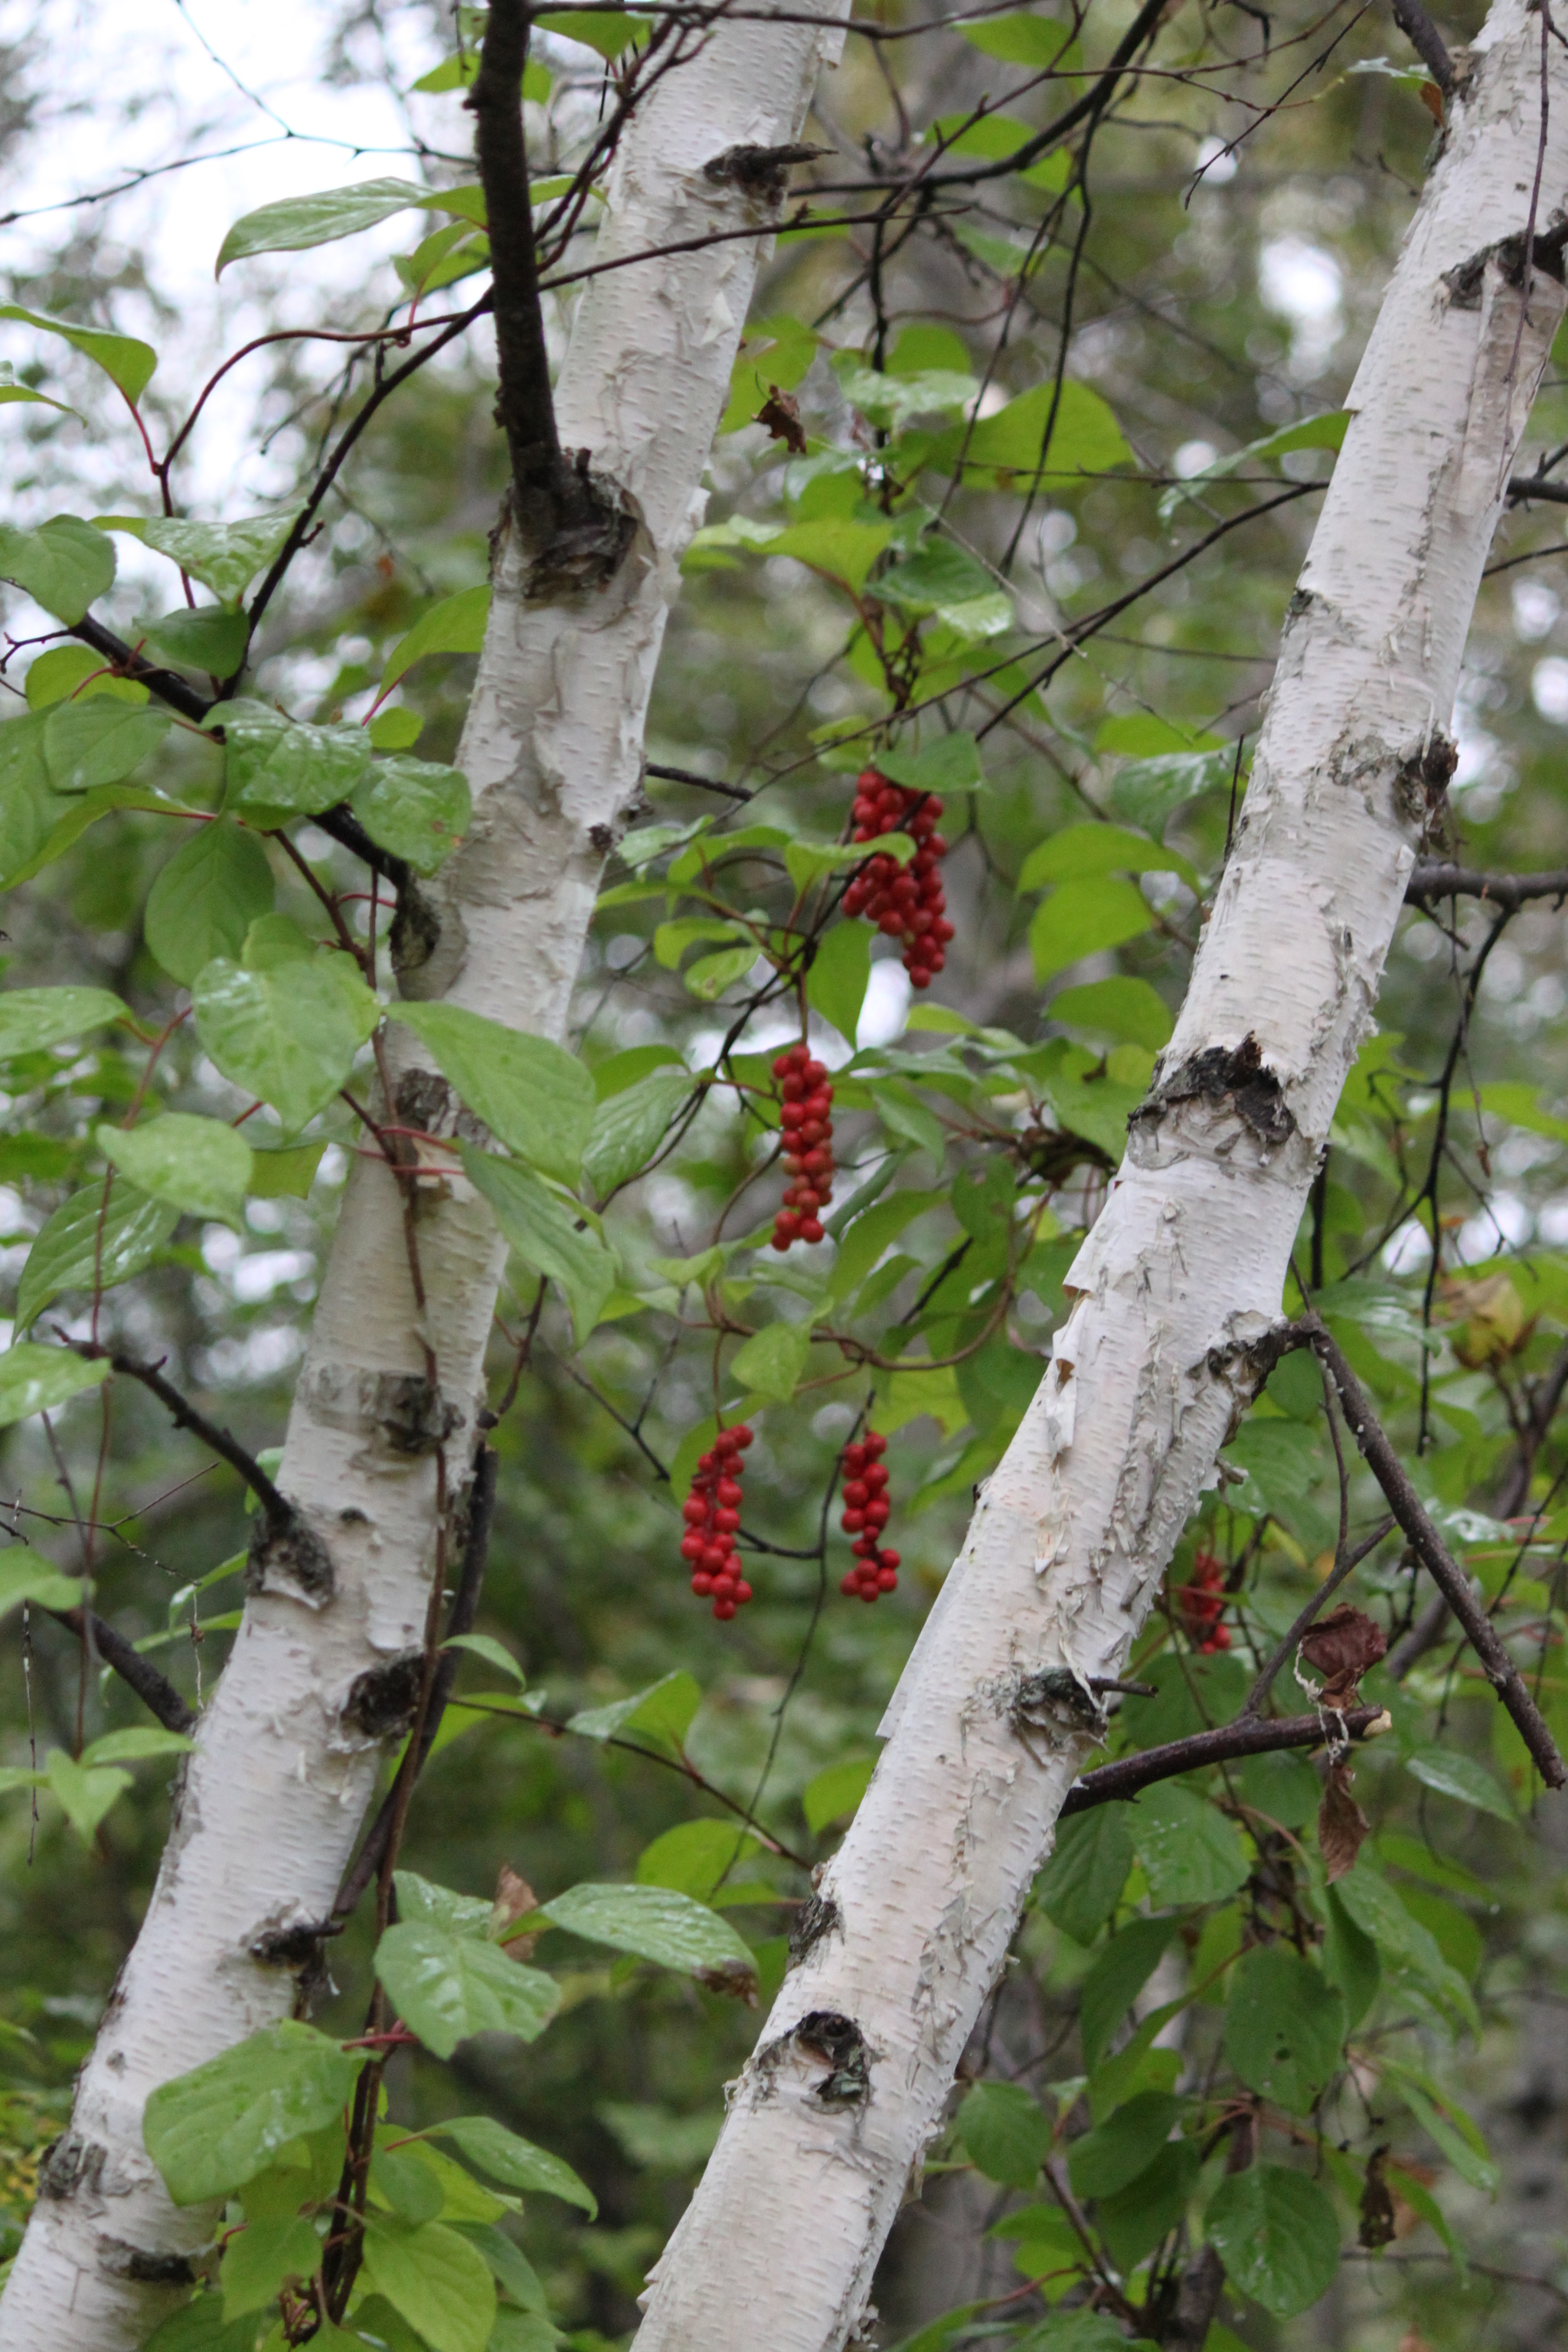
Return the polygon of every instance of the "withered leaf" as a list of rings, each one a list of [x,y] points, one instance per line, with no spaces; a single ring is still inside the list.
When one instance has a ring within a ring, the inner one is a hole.
[[[1342,1760],[1331,1766],[1318,1819],[1319,1843],[1330,1884],[1345,1875],[1354,1864],[1362,1843],[1371,1826],[1351,1793],[1354,1776]]]
[[[1358,2242],[1363,2249],[1377,2250],[1388,2245],[1397,2233],[1394,2197],[1384,2177],[1384,2164],[1389,2151],[1386,2145],[1374,2149],[1368,2160],[1359,2210]]]
[[[1299,1646],[1300,1658],[1326,1676],[1322,1703],[1339,1710],[1357,1704],[1359,1676],[1385,1655],[1387,1645],[1384,1632],[1372,1619],[1350,1604],[1342,1603],[1310,1630]]]
[[[509,1955],[521,1961],[529,1959],[539,1940],[539,1933],[506,1938],[506,1930],[516,1921],[539,1909],[538,1900],[528,1882],[505,1863],[500,1867],[491,1914],[490,1931],[493,1937],[503,1939]]]
[[[805,455],[807,448],[806,436],[800,421],[798,402],[776,384],[769,384],[767,398],[752,420],[765,425],[772,438],[784,441],[792,455]]]

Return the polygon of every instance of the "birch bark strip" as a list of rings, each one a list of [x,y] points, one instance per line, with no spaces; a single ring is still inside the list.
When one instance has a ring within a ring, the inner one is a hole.
[[[263,1956],[290,1931],[326,1921],[386,1751],[397,1664],[420,1649],[432,1571],[439,1454],[455,1490],[466,1484],[484,1391],[483,1360],[504,1257],[487,1209],[460,1181],[422,1201],[417,1235],[428,1313],[417,1330],[397,1190],[379,1161],[359,1160],[342,1207],[277,1479],[319,1546],[267,1554],[227,1668],[200,1727],[147,1919],[113,1992],[0,2309],[5,2352],[130,2352],[182,2296],[183,2258],[209,2242],[213,2212],[172,2208],[142,2143],[142,2110],[153,2088],[291,2011],[298,1968]],[[723,408],[765,235],[597,277],[581,299],[555,400],[562,440],[626,494],[639,526],[630,554],[603,593],[526,604],[515,549],[503,540],[496,559],[492,611],[458,760],[476,797],[474,825],[403,944],[405,992],[445,998],[522,1029],[561,1036],[604,862],[639,800],[644,719],[679,556],[705,501],[699,484]],[[839,0],[825,0],[819,24],[722,26],[640,106],[616,159],[597,261],[772,219],[766,200],[703,168],[733,146],[773,147],[797,141],[820,69],[841,47]],[[449,1129],[456,1108],[395,1024],[387,1044],[396,1094]],[[439,1366],[432,1394],[421,1337]]]
[[[698,2192],[652,2273],[636,2352],[837,2352],[864,2329],[878,2255],[944,2113],[955,2070],[1090,1741],[1074,1716],[1072,1678],[1118,1674],[1232,1422],[1254,1387],[1248,1348],[1279,1317],[1289,1254],[1347,1069],[1367,1028],[1410,866],[1453,762],[1446,739],[1473,604],[1510,469],[1560,317],[1568,173],[1568,63],[1552,46],[1550,125],[1527,314],[1520,283],[1542,111],[1542,22],[1518,0],[1498,0],[1348,400],[1354,412],[1288,622],[1251,785],[1179,1021],[1132,1131],[1118,1184],[1068,1277],[1077,1297],[1034,1402],[984,1497],[882,1727],[888,1742],[868,1794],[803,1923],[805,1948],[784,1982]]]

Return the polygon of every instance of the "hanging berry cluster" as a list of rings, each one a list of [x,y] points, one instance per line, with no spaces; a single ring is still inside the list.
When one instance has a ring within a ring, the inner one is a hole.
[[[742,1573],[736,1551],[736,1533],[740,1526],[742,1454],[753,1442],[753,1431],[742,1423],[720,1432],[712,1449],[702,1454],[682,1512],[688,1530],[679,1549],[691,1569],[691,1591],[700,1597],[711,1598],[713,1617],[720,1620],[732,1619],[738,1607],[752,1600],[753,1591]]]
[[[939,798],[901,788],[873,768],[861,772],[853,810],[856,842],[867,842],[891,832],[906,832],[916,841],[916,850],[907,868],[889,855],[872,855],[847,887],[842,910],[849,917],[866,916],[886,935],[903,941],[902,961],[914,988],[922,990],[943,967],[945,945],[954,937],[954,927],[945,917],[945,896],[939,869],[948,844],[934,829],[944,805]]]
[[[777,1056],[772,1067],[779,1083],[785,1170],[791,1180],[775,1219],[772,1247],[784,1253],[797,1240],[816,1244],[825,1237],[818,1212],[830,1202],[833,1172],[831,1107],[833,1093],[826,1066],[812,1056],[808,1045],[802,1041]]]
[[[1219,1620],[1226,1605],[1226,1565],[1215,1555],[1202,1549],[1195,1554],[1192,1580],[1178,1589],[1175,1597],[1178,1613],[1184,1631],[1205,1655],[1231,1648],[1230,1632]]]
[[[879,1538],[890,1514],[887,1492],[889,1473],[880,1458],[887,1449],[887,1439],[874,1432],[845,1446],[841,1459],[846,1480],[841,1528],[855,1538],[852,1548],[857,1564],[841,1580],[841,1593],[870,1602],[897,1587],[900,1554],[881,1546]]]

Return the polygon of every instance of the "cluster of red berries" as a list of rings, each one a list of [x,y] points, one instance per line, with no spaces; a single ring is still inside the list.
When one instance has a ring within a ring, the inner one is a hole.
[[[915,989],[923,989],[943,967],[945,945],[954,937],[954,926],[945,919],[945,898],[939,869],[948,844],[934,829],[943,805],[940,798],[900,787],[873,768],[860,774],[853,809],[855,842],[868,842],[893,831],[906,832],[915,840],[917,849],[906,868],[889,855],[872,855],[847,887],[842,902],[845,914],[870,919],[884,934],[903,940],[902,961]]]
[[[752,1428],[742,1423],[720,1432],[712,1449],[702,1454],[682,1512],[688,1529],[680,1547],[681,1554],[691,1569],[691,1591],[701,1598],[711,1598],[713,1617],[728,1621],[752,1597],[752,1589],[742,1574],[736,1552],[736,1534],[740,1526],[742,1454],[754,1442]]]
[[[1230,1649],[1230,1632],[1219,1620],[1226,1605],[1226,1565],[1215,1554],[1201,1550],[1195,1554],[1192,1580],[1178,1589],[1175,1597],[1178,1612],[1184,1631],[1205,1655]]]
[[[785,1151],[784,1167],[792,1181],[783,1194],[783,1203],[775,1217],[772,1247],[784,1253],[797,1240],[816,1244],[825,1237],[818,1212],[830,1202],[833,1172],[831,1106],[833,1094],[826,1066],[815,1058],[804,1041],[788,1049],[773,1062],[773,1074],[780,1083],[781,1123]]]
[[[887,1438],[869,1432],[864,1438],[846,1445],[841,1460],[846,1477],[841,1528],[855,1538],[852,1549],[858,1564],[841,1580],[841,1593],[873,1603],[881,1592],[896,1590],[900,1556],[896,1550],[883,1548],[879,1539],[890,1514],[886,1493],[889,1474],[880,1457],[886,1452]]]

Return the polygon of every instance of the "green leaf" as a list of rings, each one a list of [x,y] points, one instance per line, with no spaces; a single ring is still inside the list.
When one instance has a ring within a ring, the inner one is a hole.
[[[393,650],[383,675],[379,694],[384,696],[419,659],[435,653],[477,653],[482,646],[489,610],[490,590],[485,583],[447,597],[424,613]]]
[[[583,1158],[583,1172],[601,1199],[639,1173],[659,1146],[677,1114],[691,1098],[694,1084],[684,1069],[657,1071],[597,1104]]]
[[[789,1401],[803,1376],[811,1345],[810,1322],[788,1323],[780,1321],[767,1327],[742,1344],[730,1365],[732,1377],[756,1394],[780,1402]]]
[[[639,1884],[667,1888],[705,1904],[741,1862],[764,1851],[761,1842],[736,1821],[707,1817],[679,1823],[653,1841],[637,1859],[637,1877]]]
[[[158,356],[152,347],[139,340],[99,330],[83,328],[10,304],[0,306],[0,318],[27,324],[64,339],[104,371],[132,406],[138,402],[155,369]]]
[[[1037,910],[1030,925],[1029,940],[1037,977],[1043,980],[1085,957],[1121,944],[1153,927],[1152,910],[1134,883],[1113,877],[1100,877],[1054,890]]]
[[[250,625],[245,614],[217,606],[205,606],[195,609],[177,608],[162,615],[138,621],[134,633],[154,655],[174,667],[197,669],[218,678],[231,677],[242,667],[248,647]]]
[[[110,1288],[139,1273],[153,1260],[173,1234],[179,1213],[119,1180],[110,1184],[108,1208],[104,1207],[105,1184],[98,1181],[73,1194],[50,1216],[37,1236],[22,1274],[16,1310],[16,1328],[24,1331],[60,1293],[75,1289]]]
[[[84,1595],[80,1580],[63,1576],[44,1562],[14,1552],[0,1563],[0,1620],[26,1601],[47,1609],[62,1610],[79,1606]]]
[[[1021,10],[959,25],[963,37],[984,53],[1005,63],[1039,68],[1053,65],[1067,47],[1067,36],[1061,24],[1053,18]]]
[[[198,2294],[195,2300],[172,2313],[147,2339],[142,2352],[256,2352],[258,2323],[253,2315],[227,2322],[224,2319],[222,2294],[210,2292]],[[333,2352],[330,2343],[322,2346],[322,2352]]]
[[[1068,827],[1039,844],[1026,857],[1018,877],[1018,888],[1024,892],[1048,885],[1079,881],[1113,872],[1174,871],[1195,887],[1197,879],[1193,868],[1179,854],[1163,848],[1142,834],[1102,824],[1087,823]]]
[[[133,1762],[191,1752],[195,1743],[188,1736],[153,1726],[138,1726],[100,1736],[83,1749],[79,1760],[87,1767]]]
[[[1376,1944],[1352,1917],[1340,1901],[1335,1887],[1329,1886],[1326,1895],[1327,1926],[1323,1953],[1325,1976],[1342,1993],[1345,2004],[1347,2031],[1353,2031],[1371,2007],[1381,1983],[1381,1970]]]
[[[629,1697],[574,1715],[567,1727],[572,1733],[601,1740],[635,1732],[652,1743],[679,1755],[702,1697],[695,1678],[686,1670],[675,1670]]]
[[[994,635],[1013,625],[1012,600],[994,577],[977,559],[951,541],[929,538],[910,555],[895,563],[871,585],[868,593],[910,614],[933,613],[971,637]]]
[[[143,2140],[176,2204],[191,2204],[230,2193],[265,2168],[289,2141],[339,2123],[366,2054],[343,2050],[337,2042],[300,2021],[285,2021],[261,2031],[191,2072],[156,2087],[148,2098],[143,2123]]]
[[[454,2142],[466,2158],[479,2169],[510,2189],[549,2194],[586,2211],[591,2221],[597,2213],[596,2199],[573,2168],[561,2158],[512,2132],[489,2116],[471,2116],[446,2120],[432,2128],[436,2136]]]
[[[79,412],[68,404],[16,381],[14,368],[10,362],[0,363],[0,404],[30,404],[47,405],[60,413],[70,415],[80,424],[87,422]]]
[[[274,881],[266,851],[255,835],[226,817],[198,825],[157,876],[148,898],[143,931],[151,951],[171,978],[188,987],[214,958],[238,959],[252,922],[273,910]]]
[[[436,1927],[405,1919],[384,1933],[374,1956],[376,1972],[405,2021],[437,2057],[448,2058],[459,2043],[482,2032],[506,2032],[531,2041],[540,2033],[559,2007],[561,1990],[552,1979],[510,1958],[502,1948],[479,1937],[452,1935]]]
[[[35,657],[23,682],[29,710],[38,712],[69,698],[105,697],[142,706],[149,699],[148,690],[132,680],[110,675],[100,654],[80,643],[58,646]]]
[[[1351,410],[1321,413],[1286,426],[1209,464],[1199,472],[1167,488],[1162,495],[1158,509],[1161,522],[1168,522],[1183,502],[1202,496],[1207,487],[1253,463],[1262,463],[1293,451],[1321,448],[1339,451],[1352,415]]]
[[[1129,2273],[1183,2221],[1201,2170],[1198,2148],[1184,2141],[1169,2142],[1157,2151],[1152,2163],[1126,2188],[1098,2201],[1097,2216],[1101,2232],[1119,2269]]]
[[[1069,2173],[1074,2192],[1081,2198],[1109,2197],[1128,2187],[1153,2162],[1164,2146],[1180,2111],[1181,2103],[1170,2094],[1150,2091],[1132,2097],[1103,2123],[1074,2142],[1069,2152]]]
[[[74,1395],[101,1383],[110,1370],[107,1361],[88,1361],[68,1349],[19,1341],[0,1356],[0,1426],[8,1426],[37,1412],[55,1410]]]
[[[871,934],[863,923],[842,920],[835,924],[819,942],[806,975],[805,989],[807,1003],[834,1027],[849,1046],[853,1047],[869,978]]]
[[[384,178],[272,203],[243,216],[229,228],[217,253],[215,278],[233,261],[268,252],[302,250],[362,232],[405,209],[426,206],[436,200],[431,191],[413,184]]]
[[[112,1164],[145,1194],[186,1214],[239,1224],[254,1164],[249,1146],[235,1129],[219,1119],[168,1111],[130,1130],[101,1124],[96,1129],[96,1141]]]
[[[1517,1819],[1516,1811],[1501,1784],[1483,1765],[1458,1749],[1436,1744],[1424,1744],[1405,1755],[1405,1769],[1427,1788],[1471,1808],[1512,1824]]]
[[[388,1017],[411,1026],[468,1108],[480,1118],[499,1141],[545,1174],[568,1184],[575,1183],[595,1115],[593,1078],[584,1064],[558,1044],[456,1005],[433,1002],[405,1002],[388,1007]]]
[[[787,555],[830,578],[839,580],[856,592],[863,587],[870,571],[891,540],[891,526],[859,522],[835,516],[792,525],[769,541],[765,551],[768,556]]]
[[[513,2240],[493,2224],[459,2224],[465,2236],[479,2249],[503,2289],[526,2311],[543,2315],[548,2309],[546,2294],[534,2269]]]
[[[319,727],[293,721],[264,704],[242,698],[220,706],[221,719],[225,741],[229,809],[256,814],[263,824],[280,823],[285,815],[314,814],[353,794],[370,762],[370,745],[363,729],[342,726]]]
[[[113,547],[89,524],[73,516],[58,516],[32,532],[0,527],[0,576],[14,582],[47,611],[70,626],[83,619],[90,604],[113,584],[115,562]]]
[[[367,833],[380,846],[406,860],[421,876],[433,874],[458,845],[471,820],[471,800],[466,777],[453,767],[396,755],[377,762],[354,793],[353,804]]]
[[[1484,2195],[1495,2196],[1500,2184],[1500,2173],[1489,2156],[1484,2137],[1471,2117],[1451,2099],[1445,2096],[1440,2106],[1436,2085],[1402,2062],[1385,2060],[1383,2072],[1395,2082],[1411,2112],[1463,2179]]]
[[[282,1149],[252,1148],[252,1171],[249,1190],[252,1197],[264,1199],[286,1197],[306,1199],[327,1145],[324,1140]]]
[[[132,1775],[121,1769],[89,1769],[58,1748],[49,1753],[43,1780],[68,1815],[70,1825],[83,1844],[90,1847],[101,1820],[121,1794],[132,1785]]]
[[[436,2352],[485,2352],[495,2320],[497,2305],[494,2281],[481,2254],[458,2232],[437,2221],[416,2225],[375,2215],[367,2223],[363,2245],[366,2278]]]
[[[935,737],[917,752],[898,745],[878,753],[875,764],[887,776],[909,789],[942,795],[986,789],[978,745],[972,732],[958,730]]]
[[[684,1973],[755,1976],[750,1948],[722,1918],[685,1895],[664,1887],[640,1885],[587,1883],[574,1887],[540,1907],[542,1917],[577,1936]]]
[[[1173,1024],[1164,1002],[1148,982],[1134,977],[1118,976],[1062,990],[1049,1001],[1048,1017],[1067,1027],[1096,1037],[1128,1042],[1157,1053],[1170,1038]]]
[[[493,1905],[486,1899],[464,1896],[405,1869],[394,1873],[400,1920],[434,1927],[449,1936],[488,1938],[493,1920]]]
[[[273,953],[263,918],[247,937],[245,963],[216,957],[200,971],[191,989],[196,1026],[202,1044],[218,1069],[238,1087],[273,1105],[287,1132],[296,1133],[345,1085],[359,1048],[375,1029],[381,1008],[346,957],[332,951],[257,962]]]
[[[112,699],[93,698],[57,704],[47,713],[42,739],[45,765],[51,789],[58,793],[83,793],[126,779],[162,742],[171,725],[170,713],[159,708],[134,708]]]
[[[1373,1946],[1380,1962],[1407,1969],[1448,2008],[1473,2024],[1478,2015],[1465,1979],[1447,1965],[1431,1932],[1414,1916],[1383,1878],[1371,1867],[1364,1856],[1335,1884],[1330,1894]]]
[[[958,2116],[958,2135],[970,2159],[986,2178],[1011,2188],[1022,2189],[1032,2188],[1051,2146],[1052,2124],[1035,2097],[1019,2084],[986,2081],[974,2084],[965,2097]]]
[[[817,1836],[832,1823],[855,1812],[876,1769],[876,1759],[851,1759],[828,1767],[814,1777],[802,1792],[802,1807],[811,1833]]]
[[[33,1053],[65,1040],[79,1038],[94,1028],[117,1021],[131,1021],[130,1011],[119,998],[106,990],[84,987],[46,987],[0,992],[0,1062],[22,1053]]]
[[[393,752],[407,750],[423,732],[424,721],[416,711],[400,705],[384,709],[369,720],[365,729],[374,751]]]
[[[1157,837],[1177,810],[1207,793],[1229,790],[1237,771],[1236,749],[1228,747],[1197,753],[1176,753],[1130,761],[1121,769],[1110,788],[1110,802],[1116,814]]]
[[[754,943],[747,943],[698,958],[683,971],[682,982],[689,992],[703,1003],[713,1003],[731,987],[746,977],[756,961],[758,950]]]
[[[310,2222],[298,2215],[253,2218],[228,2237],[218,2269],[226,2322],[266,2308],[287,2283],[310,2280],[321,2260],[321,2241]]]
[[[1302,1755],[1283,1752],[1248,1757],[1231,1769],[1230,1779],[1243,1802],[1281,1827],[1299,1830],[1315,1818],[1323,1793],[1318,1777]]]
[[[1159,1783],[1143,1791],[1133,1807],[1132,1835],[1134,1848],[1148,1877],[1152,1898],[1159,1906],[1205,1904],[1224,1900],[1245,1884],[1249,1871],[1237,1829],[1212,1803],[1179,1780]]]
[[[1307,2115],[1340,2063],[1346,2021],[1342,1998],[1306,1959],[1281,1945],[1258,1946],[1245,1955],[1237,1968],[1226,2009],[1224,2044],[1226,2057],[1247,2086],[1293,2114]]]
[[[1225,2179],[1210,2203],[1205,2219],[1205,2237],[1219,2253],[1232,2284],[1278,2318],[1288,2318],[1315,2304],[1332,2283],[1339,2268],[1339,2230],[1328,2192],[1306,2175],[1275,2164],[1259,2164]]]
[[[541,28],[590,47],[607,60],[612,60],[629,46],[641,47],[647,43],[651,28],[646,19],[629,15],[611,12],[598,13],[571,10],[539,16],[533,20]]]
[[[163,518],[141,520],[127,517],[103,518],[103,526],[126,532],[174,562],[186,575],[210,589],[223,605],[234,608],[253,579],[269,566],[286,541],[301,510],[296,507],[278,514],[249,517],[227,525]]]
[[[1014,399],[992,415],[968,426],[954,426],[939,436],[923,455],[924,462],[948,472],[961,468],[965,477],[989,471],[997,488],[1013,488],[1012,476],[1043,474],[1047,478],[1107,471],[1130,461],[1131,453],[1113,415],[1102,396],[1085,384],[1069,379],[1058,390],[1047,382]],[[1055,401],[1057,411],[1047,449],[1043,446]]]
[[[489,1202],[506,1242],[535,1272],[557,1282],[568,1302],[576,1342],[581,1345],[595,1327],[618,1277],[616,1259],[572,1200],[552,1189],[529,1169],[465,1145],[461,1146],[464,1167],[473,1186]]]
[[[1133,1843],[1127,1807],[1109,1803],[1061,1822],[1053,1853],[1035,1881],[1034,1899],[1050,1919],[1079,1943],[1088,1946],[1113,1914],[1133,1862]]]
[[[1171,1918],[1138,1918],[1118,1932],[1095,1959],[1080,1986],[1080,2034],[1085,2063],[1091,2074],[1098,2065],[1111,2034],[1160,1960],[1178,1925]]]

